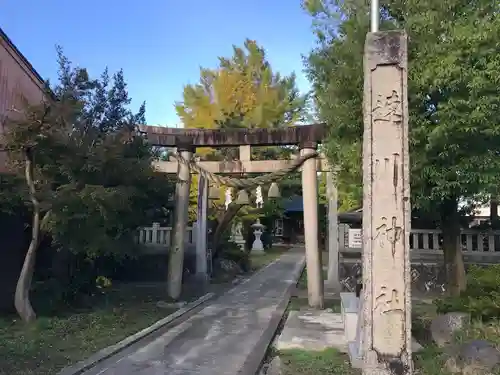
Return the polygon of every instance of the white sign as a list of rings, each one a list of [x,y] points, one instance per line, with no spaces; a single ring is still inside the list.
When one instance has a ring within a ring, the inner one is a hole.
[[[361,229],[349,229],[348,234],[348,247],[351,248],[362,248],[362,234]]]

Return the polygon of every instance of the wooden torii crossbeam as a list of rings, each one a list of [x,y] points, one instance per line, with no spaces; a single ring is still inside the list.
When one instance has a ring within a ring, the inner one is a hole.
[[[285,169],[291,165],[293,159],[288,160],[284,159],[270,160],[251,160],[250,155],[250,146],[247,145],[243,146],[239,146],[239,160],[225,161],[202,161],[196,162],[200,167],[213,174],[234,174],[257,173],[270,173]],[[171,156],[169,161],[154,161],[153,166],[160,172],[173,174],[178,172],[178,162]],[[322,157],[316,159],[317,171],[328,171],[329,167],[326,160]]]
[[[299,145],[306,143],[321,143],[326,135],[326,125],[323,123],[308,125],[301,125],[283,128],[262,128],[248,129],[244,128],[232,129],[195,129],[171,128],[156,126],[141,125],[137,126],[137,132],[146,136],[149,143],[156,146],[171,147],[186,146],[195,147],[231,147],[243,145],[260,146]]]

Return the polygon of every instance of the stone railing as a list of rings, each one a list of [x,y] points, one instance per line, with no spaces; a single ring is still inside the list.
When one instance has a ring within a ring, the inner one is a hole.
[[[446,272],[443,266],[442,235],[441,230],[412,229],[410,236],[410,245],[412,292],[416,295],[430,293],[442,293],[445,289]],[[500,263],[500,231],[484,231],[467,229],[462,231],[460,236],[464,261],[466,269],[472,265],[487,265]],[[339,250],[340,254],[339,277],[344,290],[352,292],[355,290],[356,282],[361,276],[362,271],[361,246],[361,229],[350,229],[346,224],[339,224]]]
[[[462,230],[460,237],[464,255],[483,255],[500,256],[500,231]],[[442,254],[442,244],[443,242],[441,230],[416,229],[412,229],[410,236],[410,249],[415,252],[421,254]],[[352,229],[343,224],[339,226],[339,238],[341,251],[359,253],[361,252],[361,229]]]
[[[173,229],[172,227],[161,227],[159,223],[153,223],[151,227],[144,227],[139,229],[138,238],[138,243],[145,246],[152,247],[163,247],[167,248],[171,246]],[[196,237],[195,236],[196,224],[192,227],[187,227],[187,232],[186,241],[188,245],[194,245]]]

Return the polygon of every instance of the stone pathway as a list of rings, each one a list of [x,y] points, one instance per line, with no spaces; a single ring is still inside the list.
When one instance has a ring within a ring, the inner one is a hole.
[[[299,311],[290,311],[280,335],[276,339],[273,345],[277,350],[297,349],[311,351],[321,351],[330,348],[334,348],[344,353],[347,353],[347,341],[345,337],[345,330],[342,315],[338,313],[334,313],[330,310],[316,310],[304,307]]]
[[[208,306],[184,322],[154,338],[144,339],[133,351],[129,350],[108,359],[82,375],[158,375],[162,374],[177,375],[254,375],[273,336],[288,302],[290,294],[299,277],[304,265],[304,247],[290,250],[273,263],[258,272],[250,278],[216,299]]]

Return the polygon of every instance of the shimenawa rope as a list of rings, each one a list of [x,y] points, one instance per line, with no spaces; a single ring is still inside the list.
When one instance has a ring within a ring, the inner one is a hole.
[[[178,162],[188,166],[188,167],[206,178],[212,183],[218,186],[226,186],[241,189],[248,189],[262,185],[266,185],[284,178],[288,174],[293,172],[299,168],[305,161],[312,158],[316,158],[319,154],[316,152],[305,155],[301,155],[297,158],[293,159],[289,166],[281,170],[253,178],[242,179],[225,177],[226,176],[220,176],[210,172],[200,166],[193,160],[187,160],[178,154],[169,152],[166,158],[173,157]]]

